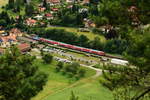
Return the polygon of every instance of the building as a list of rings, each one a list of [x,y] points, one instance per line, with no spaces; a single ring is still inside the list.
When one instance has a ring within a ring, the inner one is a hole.
[[[23,53],[31,50],[31,45],[26,43],[21,43],[23,44],[20,44],[17,46],[20,51],[23,52]]]
[[[58,5],[60,4],[60,0],[47,0],[47,3],[51,5],[49,6]]]
[[[67,3],[71,3],[75,2],[75,0],[66,0]]]
[[[26,23],[25,21],[26,25],[31,26],[35,26],[37,23],[37,21],[33,19],[30,18],[26,19]]]
[[[23,34],[19,29],[15,28],[11,29],[9,33],[11,37],[12,36],[17,36],[15,37],[19,36],[22,36]]]
[[[96,26],[96,24],[92,21],[88,19],[85,18],[84,20],[85,28],[97,27]]]
[[[47,19],[48,20],[54,19],[53,15],[49,13],[46,13],[45,16]]]
[[[82,4],[85,5],[90,3],[90,0],[83,0]]]
[[[60,9],[56,8],[53,8],[51,10],[54,12],[56,12]]]
[[[0,34],[0,43],[1,47],[8,47],[12,44],[16,44],[17,38],[18,36],[22,36],[23,34],[19,29],[15,28],[11,29],[7,34],[6,32],[2,34]]]
[[[31,50],[31,48],[30,44],[24,43],[17,45],[17,48],[23,53],[27,52]],[[1,48],[0,49],[0,55],[4,53],[5,51],[5,49]]]
[[[43,12],[47,9],[44,7],[39,7],[38,11],[41,12]]]
[[[43,18],[43,16],[41,15],[36,15],[38,16],[33,17],[38,20],[42,20]]]

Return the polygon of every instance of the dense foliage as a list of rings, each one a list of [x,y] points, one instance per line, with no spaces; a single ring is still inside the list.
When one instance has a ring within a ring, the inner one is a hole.
[[[61,62],[58,62],[57,66],[56,67],[56,72],[62,72],[64,74],[68,75],[69,77],[79,79],[85,76],[86,71],[82,68],[81,68],[80,64],[79,64],[75,62],[69,64],[65,64]]]
[[[42,53],[42,58],[44,62],[44,63],[49,64],[52,62],[53,58],[53,56],[49,53]]]
[[[114,66],[105,66],[104,69],[108,70],[112,73],[106,73],[105,71],[103,75],[105,80],[105,82],[103,79],[102,84],[107,87],[111,90],[114,91],[116,100],[149,100],[150,96],[150,70],[149,72],[150,66],[149,64],[150,60],[150,31],[149,29],[145,29],[147,30],[138,33],[134,33],[137,31],[133,31],[132,34],[135,34],[130,38],[131,43],[129,48],[128,49],[126,55],[125,53],[126,57],[132,65],[132,66],[127,67],[123,66],[118,67]]]
[[[18,50],[16,47],[11,47],[5,54],[0,57],[0,100],[29,100],[34,96],[38,94],[43,88],[47,80],[47,75],[41,72],[40,73],[37,67],[36,67],[34,63],[35,57],[34,57],[27,55],[22,55]]]

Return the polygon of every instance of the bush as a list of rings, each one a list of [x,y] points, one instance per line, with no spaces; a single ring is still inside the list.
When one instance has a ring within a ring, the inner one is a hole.
[[[107,52],[111,53],[122,54],[125,50],[126,52],[126,50],[128,46],[129,45],[127,41],[122,39],[111,39],[113,40],[108,40],[104,47],[104,50]]]
[[[96,28],[92,28],[92,32],[96,34],[103,35],[105,33],[100,29]]]
[[[52,62],[53,58],[53,56],[51,54],[47,53],[43,53],[42,56],[43,61],[47,64],[50,64]]]
[[[57,64],[56,71],[59,72],[61,71],[64,76],[66,74],[69,78],[73,78],[74,77],[76,79],[80,79],[80,78],[85,76],[86,71],[84,69],[80,68],[80,65],[79,64],[75,62],[70,64],[68,64],[64,67],[62,62],[60,62]]]
[[[80,78],[85,76],[86,71],[83,69],[79,69],[78,74]]]
[[[63,62],[58,62],[58,63],[56,67],[56,71],[58,72],[62,70],[64,66]]]

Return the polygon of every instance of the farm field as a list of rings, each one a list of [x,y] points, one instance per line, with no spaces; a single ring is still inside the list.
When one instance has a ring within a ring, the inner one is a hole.
[[[85,68],[87,73],[86,74],[84,78],[79,80],[80,81],[76,81],[65,76],[60,73],[56,73],[55,71],[55,67],[53,66],[56,66],[57,62],[54,62],[50,65],[46,65],[41,63],[41,61],[36,61],[36,63],[39,67],[40,70],[48,74],[49,75],[47,84],[46,85],[44,88],[44,90],[40,92],[37,96],[32,99],[33,100],[61,100],[63,98],[65,100],[69,100],[71,91],[75,91],[74,92],[78,97],[79,95],[79,100],[113,100],[111,92],[102,86],[100,84],[98,80],[99,79],[93,78],[91,77],[95,75],[95,71]]]
[[[87,36],[90,40],[92,40],[96,37],[99,37],[101,41],[101,42],[105,42],[106,40],[104,36],[92,33],[93,32],[78,32],[78,29],[77,28],[63,27],[56,27],[50,26],[52,27],[48,27],[48,29],[63,29],[69,32],[74,32],[78,34],[79,35],[83,35]]]
[[[8,0],[0,0],[0,11],[1,13],[2,9],[1,7],[7,4]]]

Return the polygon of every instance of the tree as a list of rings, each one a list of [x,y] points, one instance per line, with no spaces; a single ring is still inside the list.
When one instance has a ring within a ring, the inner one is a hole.
[[[17,5],[16,8],[16,12],[20,12],[20,5]]]
[[[95,37],[94,40],[90,41],[90,47],[94,49],[101,50],[103,49],[103,44],[101,42],[99,37]]]
[[[133,66],[125,67],[121,66],[125,69],[121,71],[119,70],[117,70],[110,74],[106,74],[105,70],[104,73],[105,82],[101,82],[104,83],[106,87],[113,87],[112,90],[113,91],[117,91],[116,96],[114,97],[118,98],[115,100],[148,100],[150,97],[150,79],[149,81],[150,75],[150,63],[149,65],[150,57],[150,34],[150,30],[148,29],[142,31],[141,34],[134,33],[135,31],[132,32],[132,36],[130,38],[130,43],[126,53],[125,56],[132,65]],[[128,93],[126,94],[124,93],[125,98],[124,98],[121,93],[122,90],[122,92],[128,91]],[[131,96],[129,97],[128,97],[129,95]],[[129,99],[126,99],[127,97]],[[120,90],[121,88],[121,91]],[[136,94],[133,94],[134,93]]]
[[[3,100],[29,100],[34,96],[38,94],[43,88],[47,80],[47,75],[39,71],[37,66],[35,66],[34,61],[35,59],[36,58],[28,55],[22,55],[20,51],[17,49],[18,48],[14,46],[9,49],[9,50],[5,52],[5,54],[0,57],[0,94],[0,99]]]
[[[79,98],[75,96],[74,92],[72,90],[70,100],[79,100]]]
[[[79,46],[83,46],[86,47],[89,40],[85,35],[80,35],[78,39],[79,45]]]
[[[78,71],[80,66],[78,63],[74,62],[70,64],[65,67],[65,71],[73,74],[73,75],[77,74]]]
[[[43,7],[47,8],[47,0],[43,0]]]
[[[24,0],[16,0],[15,4],[18,5],[16,6],[24,5]]]
[[[10,17],[9,16],[7,12],[3,11],[0,15],[0,19],[4,19],[7,23],[7,24],[11,23]]]
[[[104,51],[110,53],[119,54],[123,54],[123,51],[124,53],[127,49],[129,44],[127,41],[128,40],[122,39],[110,39],[112,40],[108,40],[105,45],[104,47]]]
[[[51,54],[47,53],[43,53],[42,57],[43,61],[47,64],[50,64],[52,62],[53,58],[53,56]]]
[[[108,33],[105,34],[106,39],[109,39],[118,38],[119,35],[118,34],[116,30],[114,29],[110,29]]]
[[[91,4],[89,10],[90,14],[92,15],[96,15],[97,16],[99,14],[97,5]]]
[[[47,2],[47,0],[43,0],[43,7],[45,7],[47,11],[50,10],[50,6]]]
[[[3,19],[1,19],[0,22],[0,26],[6,26],[7,24],[7,22]]]
[[[127,9],[126,11],[127,7],[123,5],[122,4],[120,0],[111,1],[113,0],[101,0],[99,3],[98,8],[99,12],[99,16],[102,17],[103,17],[107,18],[110,25],[117,25],[126,24],[130,24],[130,20],[129,19]]]
[[[13,0],[9,0],[8,3],[8,8],[10,9],[14,8],[14,5],[15,1]]]
[[[86,72],[84,69],[79,69],[78,74],[79,77],[84,77]]]
[[[106,17],[94,16],[92,18],[97,27],[99,27],[103,25],[107,25],[109,22],[108,18]]]
[[[34,12],[34,8],[31,2],[30,4],[26,5],[25,10],[26,15],[28,16],[32,16],[33,12]]]
[[[59,70],[63,69],[64,65],[63,62],[58,62],[57,66],[56,67],[56,71],[61,71]]]
[[[100,0],[90,0],[91,5],[92,4],[96,4],[97,5],[99,1]]]

